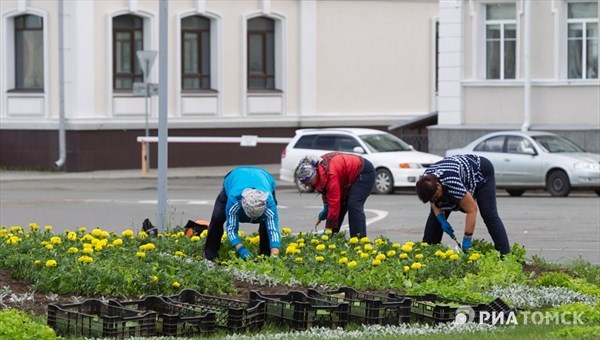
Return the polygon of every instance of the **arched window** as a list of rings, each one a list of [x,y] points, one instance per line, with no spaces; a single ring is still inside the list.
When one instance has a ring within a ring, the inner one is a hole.
[[[138,50],[143,50],[143,19],[133,15],[122,15],[113,18],[113,86],[115,91],[128,91],[132,90],[134,82],[143,82],[143,73],[136,55]]]
[[[43,36],[43,18],[35,15],[23,15],[14,18],[15,46],[15,90],[43,90],[44,86],[44,59]]]
[[[248,80],[247,84],[249,90],[256,89],[263,89],[270,90],[275,89],[275,24],[274,20],[264,17],[259,17],[248,20],[247,35],[248,54],[247,59]]]
[[[206,90],[211,89],[211,72],[210,57],[211,53],[210,46],[210,19],[200,16],[192,16],[182,19],[181,26],[182,52],[181,50],[182,60],[182,88],[185,92],[201,89]]]

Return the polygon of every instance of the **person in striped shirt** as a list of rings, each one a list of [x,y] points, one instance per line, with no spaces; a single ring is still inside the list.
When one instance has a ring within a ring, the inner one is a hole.
[[[272,176],[264,169],[256,167],[238,167],[229,172],[224,179],[222,190],[216,199],[208,229],[204,253],[206,259],[213,261],[218,255],[224,231],[223,226],[225,222],[225,230],[228,240],[241,258],[245,260],[252,258],[252,254],[243,244],[238,235],[240,222],[259,224],[260,248],[260,255],[278,257],[281,239],[279,230],[277,204],[275,190],[276,183]]]
[[[499,216],[497,208],[494,167],[488,159],[475,155],[467,154],[447,157],[433,164],[425,170],[423,176],[417,181],[416,186],[417,195],[422,202],[431,204],[431,208],[424,231],[423,241],[432,244],[440,243],[444,232],[456,240],[453,229],[447,220],[452,211],[463,211],[466,215],[462,249],[466,252],[471,246],[478,211],[479,211],[497,250],[503,255],[511,252],[507,234],[503,223]]]

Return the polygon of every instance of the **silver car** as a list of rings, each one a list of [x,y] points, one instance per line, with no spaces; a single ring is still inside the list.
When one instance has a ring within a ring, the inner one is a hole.
[[[460,149],[451,149],[446,152],[446,156],[458,154],[475,154],[488,158],[495,166],[496,187],[504,189],[512,196],[520,196],[528,189],[546,189],[552,196],[563,197],[568,196],[572,189],[590,189],[600,196],[600,154],[589,153],[574,143],[556,134],[538,131],[503,131],[484,135]]]

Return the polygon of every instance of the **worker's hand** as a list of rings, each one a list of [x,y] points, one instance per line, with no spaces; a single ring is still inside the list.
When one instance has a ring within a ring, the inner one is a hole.
[[[246,261],[252,258],[252,253],[244,246],[242,246],[236,250],[239,255],[242,259]]]
[[[472,244],[472,237],[463,237],[462,245],[462,249],[465,253],[466,252],[471,248]]]
[[[444,215],[444,214],[441,213],[436,216],[439,221],[444,232],[448,234],[452,239],[455,239],[455,236],[454,231],[452,227],[447,221]]]
[[[322,211],[318,214],[318,219],[319,221],[326,220],[328,215],[328,204],[324,204],[323,207]]]

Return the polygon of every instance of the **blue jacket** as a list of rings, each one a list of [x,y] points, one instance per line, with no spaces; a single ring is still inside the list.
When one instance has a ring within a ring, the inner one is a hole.
[[[266,170],[256,167],[238,167],[229,172],[225,177],[223,185],[227,197],[226,210],[226,220],[225,231],[230,242],[233,247],[242,242],[238,236],[239,222],[260,224],[265,222],[270,244],[270,248],[279,248],[281,240],[279,231],[277,207],[273,196],[276,184],[274,179]],[[242,207],[241,200],[241,192],[247,188],[254,188],[269,194],[264,212],[258,219],[252,220],[245,213]]]

